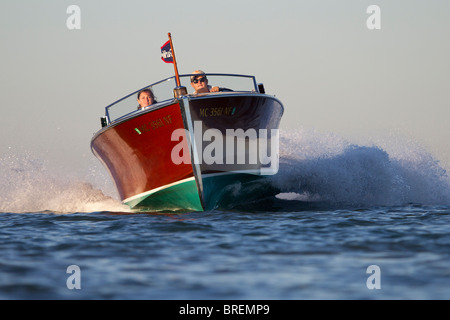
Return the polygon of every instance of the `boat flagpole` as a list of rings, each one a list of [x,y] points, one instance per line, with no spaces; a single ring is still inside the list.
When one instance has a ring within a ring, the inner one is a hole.
[[[176,86],[174,89],[174,98],[178,98],[187,94],[187,90],[186,88],[181,86],[180,77],[178,72],[178,68],[176,60],[175,52],[171,35],[171,33],[168,33],[169,40],[161,47],[161,58],[164,62],[168,63],[172,63],[174,66],[175,75],[176,81]]]
[[[180,81],[177,64],[176,59],[175,52],[171,35],[170,31],[168,34],[168,35],[172,52],[173,61],[175,74],[176,79],[177,87],[180,87]]]

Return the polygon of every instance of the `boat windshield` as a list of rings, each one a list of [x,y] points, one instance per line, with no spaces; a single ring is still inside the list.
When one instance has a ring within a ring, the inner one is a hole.
[[[106,107],[106,114],[107,122],[110,123],[118,120],[133,113],[138,112],[137,94],[142,90],[147,88],[151,89],[157,102],[157,103],[150,107],[156,107],[161,104],[174,99],[173,89],[177,86],[175,76],[173,76],[149,85],[134,92]],[[254,76],[233,74],[227,74],[207,73],[208,84],[211,86],[217,86],[223,89],[223,91],[244,92],[260,93]],[[186,87],[188,94],[193,96],[194,90],[191,85],[190,78],[193,74],[184,74],[180,76],[180,85]]]

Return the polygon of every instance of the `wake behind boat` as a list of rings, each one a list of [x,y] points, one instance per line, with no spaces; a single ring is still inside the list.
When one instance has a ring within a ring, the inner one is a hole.
[[[190,84],[198,78],[199,74],[178,75],[176,71],[176,76],[167,78],[140,89],[106,107],[106,113],[102,120],[102,129],[95,134],[91,142],[92,151],[110,173],[123,203],[136,210],[179,210],[202,211],[263,197],[271,188],[264,188],[264,177],[278,173],[278,128],[284,110],[281,102],[273,96],[265,94],[263,84],[257,84],[255,76],[232,74],[200,74],[211,84],[217,84],[218,92],[195,93]],[[137,95],[145,89],[150,89],[155,102],[144,108],[137,109]]]

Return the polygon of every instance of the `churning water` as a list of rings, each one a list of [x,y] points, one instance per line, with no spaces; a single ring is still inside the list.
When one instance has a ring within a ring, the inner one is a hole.
[[[355,145],[333,135],[304,130],[280,133],[280,172],[268,181],[281,191],[277,196],[242,206],[232,206],[202,213],[132,213],[117,200],[108,175],[97,167],[91,177],[74,178],[55,173],[41,160],[26,154],[14,154],[8,151],[0,156],[0,299],[450,299],[450,185],[447,173],[431,154],[414,145],[389,141],[385,144]],[[68,266],[77,266],[79,271],[77,279],[68,270]],[[236,185],[236,197],[243,197]],[[70,286],[77,283],[80,288]]]

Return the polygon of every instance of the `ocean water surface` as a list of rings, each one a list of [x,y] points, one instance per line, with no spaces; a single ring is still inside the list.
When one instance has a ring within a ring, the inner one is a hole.
[[[268,181],[281,191],[277,196],[240,206],[231,203],[213,211],[199,213],[156,212],[132,213],[117,200],[108,175],[95,163],[91,175],[75,178],[58,175],[43,160],[24,153],[5,152],[0,156],[0,299],[108,299],[221,300],[260,299],[267,300],[326,299],[450,299],[450,184],[446,170],[434,157],[418,146],[391,141],[354,145],[336,136],[303,130],[283,134],[281,140],[279,174]],[[237,185],[236,199],[243,197]]]

